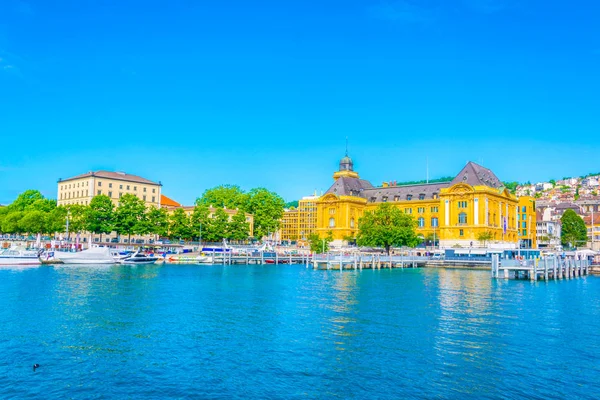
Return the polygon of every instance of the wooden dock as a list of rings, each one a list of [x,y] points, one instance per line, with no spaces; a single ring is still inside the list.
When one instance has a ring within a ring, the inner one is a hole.
[[[573,258],[567,258],[563,259],[555,257],[545,257],[537,259],[527,260],[501,260],[495,254],[492,258],[492,278],[499,279],[528,279],[532,281],[543,280],[570,279],[589,275],[590,267],[588,260],[584,259],[577,260]]]
[[[314,269],[320,269],[327,270],[331,269],[348,270],[376,269],[411,268],[423,267],[430,261],[430,257],[420,256],[389,256],[374,254],[365,254],[335,255],[325,254],[323,255],[315,255],[312,260],[312,265]]]

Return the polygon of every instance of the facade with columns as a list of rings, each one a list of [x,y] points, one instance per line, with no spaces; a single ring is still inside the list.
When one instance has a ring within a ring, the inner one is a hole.
[[[339,243],[355,238],[358,232],[360,217],[366,212],[374,210],[378,205],[385,202],[390,203],[415,219],[417,234],[427,241],[438,243],[440,247],[473,247],[493,244],[502,248],[535,247],[535,229],[530,228],[528,224],[535,223],[535,201],[530,198],[518,198],[509,192],[492,171],[470,161],[451,182],[409,185],[399,185],[388,183],[378,187],[373,186],[369,181],[361,179],[354,168],[351,158],[346,155],[340,162],[338,171],[333,174],[334,182],[327,192],[317,200],[317,233],[322,237],[332,234],[335,241]]]

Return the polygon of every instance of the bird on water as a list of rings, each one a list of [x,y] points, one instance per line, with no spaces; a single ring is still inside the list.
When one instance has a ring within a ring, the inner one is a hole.
[[[35,372],[38,367],[39,369],[40,365],[36,363],[36,364],[33,365],[33,371]]]

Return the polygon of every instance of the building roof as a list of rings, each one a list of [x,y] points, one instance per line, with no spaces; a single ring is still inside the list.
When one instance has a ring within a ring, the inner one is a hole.
[[[363,196],[372,202],[382,202],[384,197],[387,197],[387,200],[393,201],[396,196],[400,201],[409,200],[409,195],[411,200],[419,200],[422,194],[423,200],[434,198],[434,194],[439,196],[440,190],[450,186],[450,182],[446,182],[442,183],[422,184],[413,185],[383,187],[373,188],[365,190]]]
[[[64,179],[59,179],[59,182],[63,182],[73,180],[89,177],[95,177],[111,179],[140,183],[154,185],[161,185],[161,182],[157,183],[141,177],[136,175],[133,175],[122,172],[117,172],[105,171],[102,170],[98,171],[91,171],[87,173],[83,174],[77,176]]]
[[[364,190],[373,188],[372,184],[368,181],[357,178],[347,177],[339,177],[334,183],[327,191],[326,194],[332,193],[341,196],[350,196],[365,197],[361,194]]]
[[[181,204],[171,199],[166,196],[161,194],[161,200],[160,204],[163,206],[172,207],[181,207]]]
[[[472,186],[487,186],[493,188],[500,188],[504,186],[502,182],[498,178],[492,171],[473,162],[468,162],[464,168],[457,175],[451,183],[450,186],[460,183],[466,183]]]
[[[596,214],[594,214],[593,224],[596,226],[600,226],[600,215]],[[591,221],[592,217],[591,215],[586,215],[588,216],[584,216],[583,219],[586,225],[591,225]]]

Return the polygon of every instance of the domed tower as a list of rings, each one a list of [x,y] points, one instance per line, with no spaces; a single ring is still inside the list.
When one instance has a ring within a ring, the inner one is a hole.
[[[358,173],[353,170],[353,163],[352,159],[348,156],[348,144],[346,138],[346,152],[344,157],[340,161],[339,166],[339,170],[334,173],[334,181],[341,177],[359,178]]]

